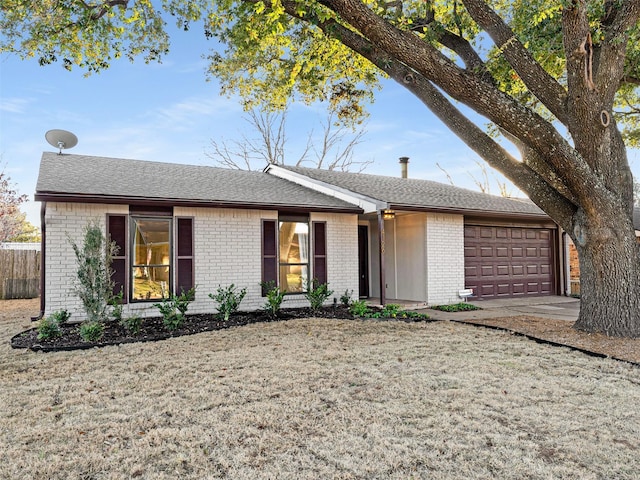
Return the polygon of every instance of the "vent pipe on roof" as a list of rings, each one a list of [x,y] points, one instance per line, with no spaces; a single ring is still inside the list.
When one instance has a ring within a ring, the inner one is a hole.
[[[401,178],[408,178],[408,169],[409,157],[399,157],[399,162],[401,166]]]

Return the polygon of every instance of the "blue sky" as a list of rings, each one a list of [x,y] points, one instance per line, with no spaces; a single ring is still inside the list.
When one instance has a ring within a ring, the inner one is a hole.
[[[58,64],[40,68],[36,60],[22,61],[14,56],[0,56],[0,164],[21,192],[29,195],[30,201],[22,207],[32,224],[39,225],[39,204],[32,201],[42,151],[56,151],[46,141],[44,135],[49,129],[65,129],[77,135],[79,142],[69,153],[204,165],[215,164],[204,152],[211,150],[210,140],[239,140],[242,134],[251,136],[251,127],[243,119],[242,109],[236,100],[220,96],[218,82],[206,80],[204,54],[216,44],[205,40],[198,28],[188,32],[172,31],[172,49],[162,64],[146,64],[141,60],[134,63],[122,60],[104,72],[85,78],[80,70],[68,72]],[[410,156],[409,176],[448,183],[447,177],[435,164],[445,167],[458,186],[476,189],[472,175],[481,178],[481,169],[476,163],[480,158],[446,128],[427,108],[401,87],[390,81],[376,95],[376,101],[371,107],[364,140],[356,149],[354,159],[373,162],[364,173],[399,175],[398,156]],[[290,112],[287,130],[290,159],[296,157],[310,130],[319,131],[326,115],[320,106],[294,105]],[[640,153],[634,150],[628,153],[635,177],[640,179]],[[494,183],[493,193],[499,193]]]

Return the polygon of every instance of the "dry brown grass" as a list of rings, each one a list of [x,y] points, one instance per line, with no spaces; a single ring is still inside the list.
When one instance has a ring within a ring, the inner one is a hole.
[[[111,479],[306,478],[553,479],[635,479],[640,472],[640,369],[627,364],[536,343],[519,336],[448,322],[417,324],[365,321],[304,320],[256,325],[151,343],[47,354],[10,350],[8,339],[30,322],[0,315],[0,479]]]

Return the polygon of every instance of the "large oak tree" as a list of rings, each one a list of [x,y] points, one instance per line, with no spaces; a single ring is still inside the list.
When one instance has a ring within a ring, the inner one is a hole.
[[[581,309],[576,328],[620,336],[640,336],[640,251],[632,225],[633,183],[625,145],[637,144],[640,73],[640,0],[163,0],[162,7],[147,0],[2,0],[2,50],[36,58],[43,64],[61,61],[66,68],[78,66],[90,72],[106,68],[114,58],[144,55],[147,61],[159,59],[169,46],[161,12],[172,14],[185,29],[197,22],[204,24],[205,35],[215,37],[227,46],[223,52],[210,53],[211,73],[221,79],[224,91],[242,94],[249,107],[266,101],[275,109],[292,96],[308,101],[324,100],[346,122],[358,121],[381,75],[386,75],[409,90],[488,163],[503,173],[567,232],[577,246],[581,268]],[[487,119],[488,130],[475,125],[458,106],[462,103]],[[516,144],[521,155],[513,156],[500,139]]]

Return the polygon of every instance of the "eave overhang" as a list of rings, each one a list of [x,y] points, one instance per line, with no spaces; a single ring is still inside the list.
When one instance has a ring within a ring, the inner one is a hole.
[[[364,209],[356,207],[339,207],[308,205],[298,205],[248,202],[235,202],[200,199],[168,198],[160,198],[125,196],[82,194],[83,193],[36,192],[34,196],[35,201],[48,202],[81,203],[106,204],[121,204],[141,206],[169,206],[215,208],[288,211],[293,212],[321,212],[355,214],[362,214]]]

